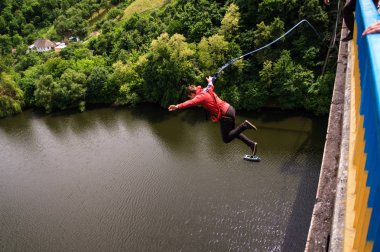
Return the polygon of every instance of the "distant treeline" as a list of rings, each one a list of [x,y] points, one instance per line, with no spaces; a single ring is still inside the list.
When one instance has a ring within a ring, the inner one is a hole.
[[[157,103],[164,107],[184,99],[182,91],[186,85],[205,83],[205,77],[213,74],[229,60],[273,41],[302,19],[306,19],[316,27],[322,38],[318,38],[309,26],[301,26],[279,42],[246,59],[235,62],[222,73],[216,83],[216,93],[239,109],[255,110],[265,106],[275,106],[285,109],[304,109],[319,114],[328,113],[335,71],[335,58],[330,59],[327,66],[328,71],[321,75],[331,34],[334,13],[328,14],[318,0],[239,0],[231,1],[181,0],[170,0],[164,7],[147,13],[136,14],[123,20],[124,9],[134,1],[80,0],[6,0],[0,2],[0,117],[16,113],[27,107],[43,108],[46,112],[71,108],[85,109],[87,104],[101,104],[134,105],[143,102]],[[66,41],[69,36],[79,37],[83,42],[71,43],[59,53],[52,51],[41,53],[29,51],[27,46],[41,36],[57,41]],[[99,31],[99,36],[89,36],[90,31]]]

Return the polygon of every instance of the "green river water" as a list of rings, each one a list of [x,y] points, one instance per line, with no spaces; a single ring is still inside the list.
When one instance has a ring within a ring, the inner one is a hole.
[[[249,148],[236,139],[227,145],[222,142],[218,125],[205,118],[204,112],[197,108],[169,113],[165,110],[149,105],[144,105],[138,108],[113,109],[109,108],[94,109],[83,113],[66,113],[46,115],[28,111],[16,116],[0,120],[0,234],[1,240],[0,251],[303,251],[305,244],[317,187],[327,127],[327,118],[280,111],[250,112],[238,111],[237,123],[249,118],[258,127],[258,131],[246,131],[246,135],[258,142],[258,153],[263,160],[258,163],[243,161],[243,155],[249,153]]]

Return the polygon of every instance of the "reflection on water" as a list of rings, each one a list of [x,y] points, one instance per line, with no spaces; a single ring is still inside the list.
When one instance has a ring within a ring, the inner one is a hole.
[[[208,121],[199,109],[180,111],[172,113],[150,106],[143,106],[137,109],[100,109],[77,114],[41,115],[29,112],[13,117],[0,120],[0,223],[1,251],[227,251],[303,251],[315,196],[325,138],[326,118],[313,118],[308,116],[292,115],[282,112],[248,113],[236,120],[250,119],[259,127],[258,131],[247,132],[248,136],[259,142],[260,163],[251,163],[242,159],[250,150],[238,140],[226,145],[221,140],[219,126]]]

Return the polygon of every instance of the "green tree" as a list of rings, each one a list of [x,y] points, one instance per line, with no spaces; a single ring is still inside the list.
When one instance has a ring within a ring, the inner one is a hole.
[[[73,63],[73,61],[68,61],[61,58],[55,57],[48,59],[43,65],[43,74],[46,75],[50,75],[55,79],[59,78]]]
[[[8,35],[0,35],[0,55],[2,55],[10,53],[12,48],[12,40],[10,36]]]
[[[224,10],[219,4],[213,1],[199,0],[190,0],[186,1],[175,1],[175,2],[172,8],[167,8],[165,14],[169,16],[167,20],[171,28],[170,31],[172,33],[176,33],[183,34],[191,42],[199,42],[203,36],[211,36],[218,31]]]
[[[102,24],[101,28],[102,30],[103,35],[104,34],[114,31],[115,25],[116,27],[116,22],[113,20],[107,20]]]
[[[0,117],[4,117],[10,115],[21,112],[23,103],[23,93],[16,83],[9,74],[3,72],[1,73],[0,74]]]
[[[84,86],[86,80],[86,76],[82,73],[79,73],[71,69],[67,69],[62,75],[60,79],[53,85],[53,95],[54,99],[53,102],[54,106],[62,110],[69,108],[77,108],[81,111],[85,111],[85,99],[86,89]]]
[[[240,16],[239,9],[237,5],[235,4],[230,4],[224,17],[222,21],[221,22],[221,26],[219,32],[219,34],[223,35],[227,41],[233,41],[238,35]]]
[[[36,83],[35,85],[36,79],[29,77],[25,77],[21,79],[18,82],[19,87],[20,87],[24,94],[24,103],[26,107],[30,107],[34,105],[35,100],[34,96],[36,88]]]
[[[14,12],[15,22],[19,25],[17,26],[22,27],[25,23],[26,25],[26,20],[24,16],[23,17],[23,13],[19,10],[17,10]]]
[[[334,83],[335,76],[333,73],[329,73],[324,76],[319,76],[313,84],[308,87],[307,94],[307,98],[305,101],[305,109],[312,111],[316,114],[319,115],[327,114],[329,112],[331,101],[331,97],[332,88],[331,83]]]
[[[95,50],[95,54],[102,55],[108,55],[112,50],[114,42],[114,40],[112,36],[112,34],[100,34],[95,40],[90,43],[92,43],[91,48]]]
[[[72,59],[77,60],[81,59],[88,58],[92,55],[91,51],[87,48],[81,43],[73,43],[68,46],[64,48],[60,51],[60,55],[63,59],[67,60]]]
[[[274,64],[269,61],[265,62],[263,69],[260,71],[261,83],[266,84],[271,96],[275,98],[281,108],[291,109],[294,108],[303,108],[308,90],[314,83],[314,76],[313,72],[294,62],[291,57],[290,52],[285,50],[282,53],[280,57]]]
[[[107,19],[114,19],[121,15],[122,13],[123,15],[123,11],[122,10],[117,8],[114,8],[110,10],[107,14]]]
[[[177,101],[180,97],[181,81],[186,80],[192,82],[197,79],[199,79],[199,71],[194,63],[195,55],[195,47],[194,49],[185,41],[185,37],[179,34],[175,34],[171,37],[166,32],[152,42],[148,58],[147,64],[144,71],[144,87],[147,100],[151,102],[156,102],[165,107],[169,104]]]
[[[15,48],[20,46],[23,45],[24,42],[22,37],[18,34],[15,34],[12,38],[12,46]]]
[[[41,64],[37,63],[33,66],[28,67],[24,72],[23,70],[22,78],[18,80],[18,84],[24,93],[24,95],[25,105],[29,107],[30,106],[34,106],[35,104],[35,93],[37,86],[37,84],[40,80],[41,76],[45,75],[44,72],[44,66]],[[39,54],[37,53],[30,53],[24,56],[31,56],[30,61],[34,60],[40,61]],[[34,54],[36,58],[33,57]],[[29,61],[27,58],[26,61]],[[41,106],[36,106],[39,107]]]
[[[241,55],[242,53],[239,46],[235,43],[225,41],[224,37],[220,35],[214,35],[206,39],[204,36],[200,42],[197,47],[198,51],[198,60],[199,66],[202,72],[207,76],[216,73],[219,68],[232,59],[237,57]],[[219,81],[224,80],[227,82],[236,82],[236,78],[240,75],[244,67],[243,60],[239,60],[230,65],[225,71],[224,69],[223,75],[219,76]]]
[[[29,53],[21,55],[18,57],[16,62],[15,69],[17,71],[25,71],[26,69],[39,63],[41,59],[40,58],[36,52],[29,52]]]
[[[291,25],[294,21],[293,17],[297,15],[298,6],[304,4],[300,1],[288,0],[262,0],[258,5],[257,13],[258,15],[258,21],[268,23],[274,18],[272,17],[277,17],[281,19],[285,23]]]
[[[26,25],[22,27],[22,34],[23,36],[27,36],[34,33],[35,31],[35,26],[33,24],[30,23],[26,24]]]
[[[108,70],[104,67],[94,67],[86,81],[87,92],[86,95],[86,103],[112,103],[114,100],[117,92],[112,90],[108,77],[110,74]]]
[[[7,5],[2,11],[2,15],[5,21],[8,23],[12,22],[13,18],[12,9],[12,5]]]
[[[49,113],[52,111],[53,107],[52,101],[53,97],[53,87],[55,84],[53,77],[50,75],[42,75],[37,82],[35,92],[34,90],[35,102],[35,106],[44,108],[47,113]]]
[[[267,26],[264,22],[260,22],[256,27],[258,28],[254,31],[254,39],[255,49],[265,45],[270,42],[274,41],[277,38],[284,34],[284,22],[279,18],[275,18],[271,24]],[[270,48],[260,51],[256,56],[259,62],[263,62],[268,59],[273,59],[279,57],[280,50],[274,50],[278,44],[276,44]]]
[[[217,71],[220,66],[229,60],[226,56],[228,49],[229,43],[225,40],[223,36],[219,35],[215,35],[208,38],[204,37],[201,40],[198,45],[198,59],[199,65],[202,71],[207,75],[211,75]]]
[[[247,26],[248,27],[253,27],[257,22],[258,15],[257,14],[258,6],[261,1],[253,0],[235,0],[235,3],[239,6],[239,10],[240,10],[243,23],[243,25]]]
[[[67,38],[68,37],[72,34],[72,29],[71,27],[75,25],[67,20],[66,16],[62,15],[58,17],[54,23],[55,28],[58,34]]]
[[[305,0],[300,6],[299,4],[299,9],[298,14],[300,19],[302,19],[307,18],[311,23],[318,24],[319,28],[325,28],[326,30],[328,23],[328,18],[327,13],[323,10],[322,6],[319,1],[320,0]],[[313,35],[312,32],[311,35]]]
[[[119,95],[116,101],[117,104],[128,105],[135,105],[143,100],[143,93],[144,95],[143,88],[144,80],[141,75],[141,70],[146,63],[146,59],[143,55],[136,63],[130,63],[124,64],[119,61],[113,65],[114,71],[112,78],[115,84],[120,87],[119,91]]]
[[[82,13],[77,9],[73,9],[71,13],[71,16],[62,15],[58,17],[54,23],[55,27],[56,30],[58,34],[67,38],[67,37],[74,36],[85,37],[87,34],[86,26],[87,28],[88,24],[87,20],[83,19],[82,17]]]
[[[49,113],[54,109],[60,109],[62,110],[70,108],[77,108],[81,111],[85,111],[85,97],[86,89],[84,86],[86,79],[86,77],[83,73],[79,73],[71,69],[67,69],[62,75],[59,79],[55,80],[52,75],[43,75],[38,79],[34,93],[36,106],[44,108],[47,113]]]
[[[3,35],[8,34],[9,30],[8,31],[8,27],[4,18],[2,18],[4,17],[0,15],[0,35]]]
[[[240,88],[240,97],[241,97],[239,105],[237,108],[241,107],[247,110],[254,110],[259,109],[265,105],[269,98],[269,94],[267,89],[263,84],[258,81],[245,81],[247,82],[243,82]]]
[[[92,73],[93,69],[97,67],[103,67],[106,65],[104,57],[98,56],[93,56],[95,57],[86,58],[75,61],[76,62],[72,64],[72,69],[82,73],[88,76]]]

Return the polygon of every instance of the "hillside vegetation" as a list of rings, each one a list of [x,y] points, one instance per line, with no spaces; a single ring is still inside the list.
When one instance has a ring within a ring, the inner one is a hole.
[[[322,38],[317,37],[310,27],[303,25],[275,44],[243,60],[237,61],[222,72],[216,83],[216,90],[219,95],[238,109],[256,110],[266,106],[275,106],[284,109],[301,109],[311,111],[316,114],[326,114],[329,108],[335,69],[334,54],[327,63],[326,72],[322,72],[334,21],[334,13],[330,13],[316,0],[223,0],[214,1],[198,0],[78,0],[37,0],[19,1],[5,0],[0,2],[0,117],[17,113],[26,108],[42,109],[48,113],[53,111],[76,108],[82,112],[90,104],[101,104],[135,106],[143,102],[156,103],[163,107],[184,100],[183,89],[190,84],[204,84],[206,76],[212,75],[229,60],[267,44],[283,34],[301,20],[306,19],[316,27]],[[27,48],[40,38],[66,43],[67,47],[59,51],[36,52]]]
[[[124,10],[124,13],[123,18],[126,19],[130,18],[133,14],[137,13],[142,13],[148,11],[154,10],[160,7],[161,7],[169,2],[171,2],[167,0],[137,0],[133,2]]]

